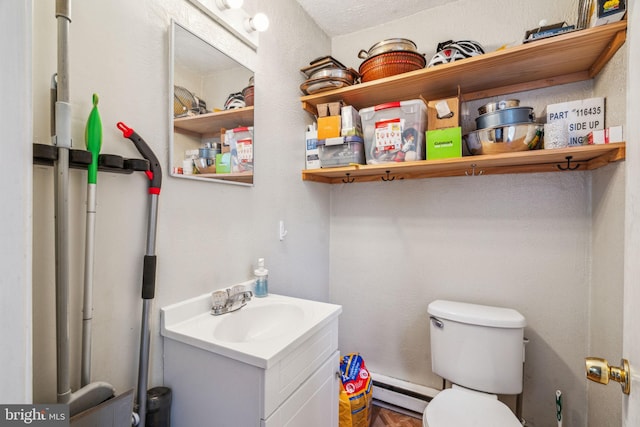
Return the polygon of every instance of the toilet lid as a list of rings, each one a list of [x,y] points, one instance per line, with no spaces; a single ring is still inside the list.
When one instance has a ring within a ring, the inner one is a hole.
[[[494,398],[458,389],[445,389],[438,394],[427,406],[425,413],[426,426],[433,427],[523,427],[514,414],[505,404]]]

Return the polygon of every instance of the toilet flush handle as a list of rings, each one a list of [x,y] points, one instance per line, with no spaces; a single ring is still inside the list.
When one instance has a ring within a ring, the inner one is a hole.
[[[434,326],[440,329],[443,329],[444,327],[444,323],[439,319],[433,316],[430,316],[431,321]]]

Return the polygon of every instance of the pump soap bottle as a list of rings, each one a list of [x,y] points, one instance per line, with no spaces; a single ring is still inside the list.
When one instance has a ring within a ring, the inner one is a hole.
[[[254,295],[257,297],[266,297],[268,294],[268,270],[264,266],[264,258],[258,258],[258,268],[254,270],[255,280],[255,284]]]

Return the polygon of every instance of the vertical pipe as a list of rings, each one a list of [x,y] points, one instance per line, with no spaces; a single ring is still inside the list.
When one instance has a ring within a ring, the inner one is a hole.
[[[68,301],[69,293],[69,215],[68,210],[69,188],[68,176],[69,170],[69,148],[71,147],[70,128],[69,87],[68,40],[70,17],[70,0],[56,0],[56,13],[58,38],[57,61],[57,87],[55,111],[55,143],[58,147],[58,158],[55,169],[56,178],[55,183],[55,229],[56,251],[55,259],[56,267],[56,327],[57,349],[57,391],[59,403],[68,403],[71,398],[69,355]]]

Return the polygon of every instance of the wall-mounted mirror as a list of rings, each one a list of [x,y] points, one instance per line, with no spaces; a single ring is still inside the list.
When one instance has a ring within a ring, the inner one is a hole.
[[[170,70],[170,91],[172,98],[169,160],[171,176],[188,179],[245,185],[253,185],[254,149],[253,107],[254,79],[253,71],[219,50],[191,31],[174,21],[171,25],[170,50],[171,61]]]

